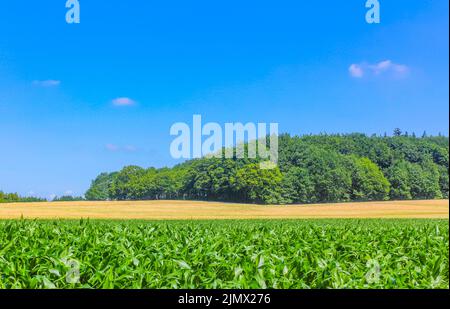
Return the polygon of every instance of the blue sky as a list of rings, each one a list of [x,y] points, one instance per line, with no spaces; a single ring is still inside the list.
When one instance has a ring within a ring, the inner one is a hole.
[[[449,83],[448,1],[381,0],[381,24],[365,23],[365,0],[337,1],[193,1],[81,1],[81,24],[65,23],[65,0],[40,0],[36,1],[1,1],[0,10],[0,190],[48,197],[52,194],[83,194],[97,174],[104,171],[113,171],[130,164],[160,167],[176,163],[170,156],[169,145],[173,139],[168,132],[174,122],[192,122],[192,114],[201,114],[204,122],[278,122],[280,131],[295,134],[328,132],[335,133],[359,132],[382,134],[398,127],[408,131],[448,134]]]

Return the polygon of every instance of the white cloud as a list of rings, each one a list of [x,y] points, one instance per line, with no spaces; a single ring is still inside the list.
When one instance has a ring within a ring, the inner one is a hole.
[[[356,64],[352,64],[349,68],[349,71],[351,76],[356,78],[360,78],[363,77],[364,73],[362,68],[361,66]]]
[[[106,144],[105,147],[108,151],[115,152],[121,151],[128,152],[135,152],[138,150],[137,147],[136,147],[132,145],[119,146],[119,145],[108,143],[110,144]]]
[[[61,81],[57,80],[35,80],[31,83],[35,86],[44,87],[56,87],[60,85],[61,83]]]
[[[118,106],[127,106],[134,105],[136,102],[133,100],[127,97],[120,97],[112,100],[113,105]]]
[[[384,74],[388,74],[395,77],[403,77],[407,75],[409,71],[408,66],[401,64],[394,63],[390,60],[384,60],[374,64],[367,63],[351,64],[349,68],[349,72],[352,77],[357,78],[361,78],[364,76],[379,76]]]
[[[106,143],[105,147],[107,150],[112,151],[114,152],[119,150],[119,146],[118,146],[114,144],[109,144],[111,143],[107,144]]]
[[[73,191],[72,190],[68,190],[64,192],[64,195],[69,196],[73,195]]]

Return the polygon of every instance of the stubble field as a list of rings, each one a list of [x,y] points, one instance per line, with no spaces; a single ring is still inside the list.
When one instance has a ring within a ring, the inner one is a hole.
[[[82,218],[101,219],[143,219],[147,220],[220,219],[277,219],[352,218],[432,218],[449,219],[449,200],[415,200],[413,201],[361,202],[355,203],[337,203],[308,205],[271,206],[210,202],[188,201],[135,201],[77,202],[22,203],[0,204],[0,219],[28,218],[33,219],[78,219]]]

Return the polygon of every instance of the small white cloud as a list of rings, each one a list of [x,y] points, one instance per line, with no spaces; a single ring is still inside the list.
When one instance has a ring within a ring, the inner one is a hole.
[[[132,145],[121,146],[114,144],[108,143],[110,144],[106,144],[105,147],[108,151],[115,152],[120,152],[118,151],[127,152],[134,152],[138,151],[138,148]]]
[[[49,200],[54,200],[57,196],[57,195],[53,193],[54,194],[50,194],[49,196]]]
[[[57,80],[36,80],[31,83],[35,86],[44,87],[56,87],[60,85],[61,83],[61,81]]]
[[[367,63],[353,64],[350,65],[349,70],[350,75],[355,78],[361,78],[366,75],[369,76],[379,76],[385,74],[389,74],[395,77],[402,77],[406,76],[409,71],[409,69],[406,65],[400,64],[395,63],[390,60],[384,60],[374,64]]]
[[[388,60],[385,60],[373,65],[369,65],[369,67],[375,74],[379,74],[390,69],[393,65],[392,61]]]
[[[405,65],[396,64],[393,69],[394,69],[395,73],[397,73],[401,75],[405,75],[409,72],[409,68]]]
[[[64,195],[69,196],[73,195],[73,191],[72,190],[68,190],[64,192]]]
[[[113,105],[118,106],[127,106],[134,105],[136,102],[133,100],[127,97],[120,97],[113,100],[112,101]]]
[[[105,148],[110,151],[114,151],[114,152],[119,150],[119,146],[118,146],[114,144],[109,144],[111,143],[107,144],[106,143]]]
[[[351,76],[356,78],[360,78],[363,77],[364,73],[362,68],[361,66],[356,64],[352,64],[349,68],[349,71]]]

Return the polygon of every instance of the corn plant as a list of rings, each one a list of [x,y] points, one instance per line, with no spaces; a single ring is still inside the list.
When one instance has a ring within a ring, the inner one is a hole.
[[[41,221],[22,220],[0,221],[0,288],[94,288],[98,289],[121,288],[338,288],[449,288],[449,235],[448,220],[370,220],[340,219],[336,220],[265,220],[165,221]]]

